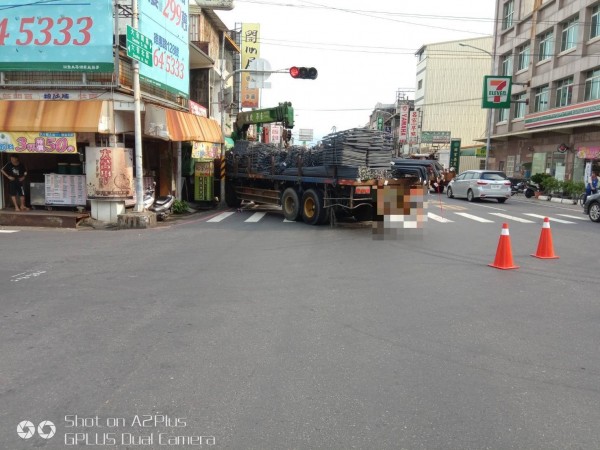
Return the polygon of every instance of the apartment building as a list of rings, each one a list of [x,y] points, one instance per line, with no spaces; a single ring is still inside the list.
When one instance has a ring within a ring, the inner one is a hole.
[[[484,75],[489,74],[492,64],[492,36],[427,44],[422,46],[416,53],[417,58],[416,85],[414,107],[420,118],[420,151],[425,153],[449,147],[449,138],[461,139],[461,147],[482,147],[481,139],[485,139],[487,127],[487,112],[481,108],[482,83]],[[448,136],[445,142],[440,136]],[[436,140],[430,136],[439,136]]]
[[[496,5],[496,17],[494,37],[494,75],[512,76],[511,109],[493,110],[492,144],[489,159],[489,167],[506,171],[509,176],[527,175],[545,172],[560,180],[583,180],[586,163],[590,163],[597,171],[600,160],[600,2],[596,0],[497,0]]]

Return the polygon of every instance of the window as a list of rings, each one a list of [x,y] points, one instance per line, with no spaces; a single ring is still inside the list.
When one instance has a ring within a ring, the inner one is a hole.
[[[537,88],[535,92],[535,96],[534,111],[535,112],[545,111],[549,109],[549,85],[545,85]]]
[[[550,31],[543,34],[539,36],[539,61],[543,61],[548,59],[552,57],[553,49],[553,33],[554,32]]]
[[[600,6],[596,5],[592,10],[591,20],[590,35],[590,39],[600,36]]]
[[[577,16],[562,24],[561,47],[561,52],[570,49],[575,48],[577,44],[578,18]]]
[[[527,106],[526,102],[527,96],[526,92],[521,94],[516,96],[515,97],[515,101],[514,118],[517,119],[524,118],[526,112]]]
[[[423,84],[423,80],[419,80],[418,83],[418,90],[422,89]]]
[[[600,99],[600,69],[594,69],[596,70],[589,71],[586,76],[585,87],[585,96],[584,100],[586,101]]]
[[[514,0],[510,0],[505,3],[504,2],[503,11],[503,16],[502,29],[505,30],[513,26]]]
[[[570,77],[565,79],[557,81],[556,98],[556,107],[569,106],[572,102],[573,78],[574,77]]]
[[[530,64],[530,55],[531,53],[530,48],[530,44],[528,43],[518,48],[518,71],[523,70],[528,68]]]
[[[508,120],[509,114],[510,109],[501,109],[499,110],[499,114],[498,121],[501,122],[506,121]]]
[[[480,170],[484,170],[485,169],[486,161],[485,159],[481,159],[479,162],[479,168]]]
[[[502,59],[502,75],[507,76],[511,76],[513,71],[513,60],[512,55],[504,55]]]

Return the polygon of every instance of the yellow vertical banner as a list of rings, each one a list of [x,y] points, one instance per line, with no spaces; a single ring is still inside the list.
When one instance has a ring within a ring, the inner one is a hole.
[[[242,69],[248,69],[251,62],[256,59],[260,58],[260,44],[259,40],[260,30],[260,24],[255,23],[251,24],[244,23],[242,26],[241,49],[241,63]],[[249,88],[250,72],[242,72],[241,83],[241,101],[242,107],[255,108],[259,107],[259,97],[260,91],[256,88]]]

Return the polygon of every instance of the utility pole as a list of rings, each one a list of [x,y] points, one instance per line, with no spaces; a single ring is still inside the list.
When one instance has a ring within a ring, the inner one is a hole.
[[[134,108],[134,124],[135,146],[136,191],[136,197],[135,212],[142,213],[144,209],[143,165],[142,146],[141,113],[141,100],[139,70],[139,63],[136,59],[132,59],[133,69]],[[132,0],[132,16],[133,21],[132,26],[137,32],[139,24],[139,19],[138,0]]]

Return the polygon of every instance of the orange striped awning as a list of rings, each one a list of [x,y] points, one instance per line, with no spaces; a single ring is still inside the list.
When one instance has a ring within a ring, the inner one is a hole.
[[[220,126],[215,120],[185,112],[162,108],[154,105],[147,105],[145,117],[145,134],[173,141],[196,141],[219,144],[224,143],[223,137]]]
[[[24,101],[0,101],[0,131],[61,132],[100,132],[99,127],[102,111],[103,101],[40,101],[26,100]]]

